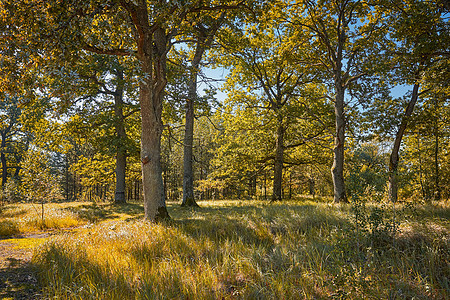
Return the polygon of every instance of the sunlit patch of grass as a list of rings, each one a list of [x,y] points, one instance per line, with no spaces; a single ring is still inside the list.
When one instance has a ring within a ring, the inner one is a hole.
[[[66,209],[77,215],[78,218],[82,219],[91,223],[95,223],[107,220],[121,220],[137,218],[142,218],[144,215],[144,210],[142,205],[138,204],[129,203],[123,204],[102,204],[91,203],[87,204],[83,204],[76,206],[71,206]]]
[[[172,221],[157,224],[123,218],[106,218],[101,222],[79,231],[52,238],[38,248],[33,259],[48,298],[75,299],[315,299],[346,298],[353,299],[370,298],[378,299],[397,298],[438,299],[449,297],[448,240],[443,237],[447,224],[442,219],[438,228],[430,222],[426,233],[410,225],[409,233],[405,231],[381,244],[372,243],[370,235],[358,235],[352,223],[349,206],[318,203],[308,200],[268,204],[261,201],[228,201],[200,202],[200,209],[181,208],[176,204],[168,205]],[[421,219],[404,219],[402,227],[422,220]],[[141,216],[141,207],[124,215]],[[115,208],[104,208],[113,209],[109,215],[116,215]]]
[[[46,203],[44,206],[44,218],[42,219],[41,205],[31,204],[20,204],[8,205],[2,208],[0,215],[0,236],[6,237],[34,232],[77,227],[90,223],[103,222],[113,220],[128,220],[137,218],[142,220],[144,213],[142,205],[129,203],[123,205],[103,204],[72,202],[66,203]]]
[[[70,204],[56,204],[50,203],[44,205],[44,217],[42,220],[42,213],[40,205],[30,204],[17,204],[4,207],[0,216],[0,235],[5,237],[35,232],[52,229],[56,229],[80,226],[86,223],[85,221],[79,218],[74,214],[64,209]]]
[[[48,238],[49,237],[40,237],[36,238],[25,238],[5,239],[0,241],[1,243],[14,244],[13,248],[16,249],[32,249],[44,243]]]

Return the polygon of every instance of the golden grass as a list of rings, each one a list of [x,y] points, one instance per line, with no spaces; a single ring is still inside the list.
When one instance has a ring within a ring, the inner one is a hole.
[[[103,204],[72,202],[67,203],[48,203],[44,205],[44,218],[42,221],[41,208],[40,204],[19,203],[4,206],[0,208],[0,237],[8,237],[56,229],[60,229],[78,227],[90,223],[94,223],[106,220],[117,220],[144,216],[142,206],[130,204],[126,206],[116,206],[109,204]]]
[[[44,220],[42,218],[40,205],[19,203],[18,204],[8,205],[1,208],[0,215],[0,236],[7,237],[22,234],[26,234],[51,229],[65,228],[79,226],[85,224],[86,222],[73,213],[66,209],[71,204],[52,204],[54,203],[45,204],[44,209]]]
[[[32,249],[44,243],[49,238],[47,237],[39,237],[35,238],[14,238],[1,240],[2,243],[9,244],[13,244],[13,248],[16,249]]]
[[[39,247],[34,256],[33,261],[39,273],[46,297],[62,299],[328,299],[332,298],[367,299],[434,299],[449,298],[448,237],[448,207],[436,208],[436,215],[432,217],[419,209],[414,218],[404,219],[402,226],[410,226],[416,235],[400,234],[393,239],[373,239],[371,235],[357,235],[352,224],[349,206],[301,201],[270,204],[259,201],[216,201],[212,202],[200,202],[201,209],[188,209],[173,205],[168,208],[173,220],[166,223],[154,224],[140,220],[142,211],[136,206],[106,207],[101,222],[73,233],[68,233],[53,238]],[[427,222],[429,231],[423,232],[411,225]],[[112,220],[111,215],[119,216]]]

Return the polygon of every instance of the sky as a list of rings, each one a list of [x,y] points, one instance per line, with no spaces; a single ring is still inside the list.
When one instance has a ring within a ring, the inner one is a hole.
[[[214,80],[215,81],[210,83],[218,88],[217,90],[216,99],[221,102],[225,100],[227,96],[224,92],[220,91],[220,88],[225,80],[226,77],[229,72],[226,68],[220,67],[215,69],[209,68],[203,68],[203,72],[206,77]],[[406,85],[398,85],[391,89],[391,95],[396,98],[402,97],[408,93],[408,91],[412,90],[412,86]],[[198,89],[200,95],[204,95],[203,89],[208,88],[207,83],[199,82]]]
[[[222,67],[219,67],[215,69],[209,68],[205,68],[202,70],[204,75],[208,78],[212,79],[214,80],[210,83],[213,85],[217,87],[216,94],[216,99],[221,102],[222,102],[226,99],[227,95],[221,91],[220,92],[220,88],[224,82],[226,77],[229,72],[228,70]],[[203,89],[208,88],[208,85],[200,80],[199,78],[198,90],[200,95],[204,95]]]

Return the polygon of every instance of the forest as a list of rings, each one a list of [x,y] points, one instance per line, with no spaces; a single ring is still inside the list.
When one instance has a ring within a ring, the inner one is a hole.
[[[444,299],[450,295],[450,3],[445,0],[190,0],[45,0],[2,0],[0,4],[0,297],[8,299]]]

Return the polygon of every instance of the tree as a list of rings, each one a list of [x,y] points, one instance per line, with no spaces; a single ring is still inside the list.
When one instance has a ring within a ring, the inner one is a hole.
[[[18,106],[18,102],[17,98],[12,98],[8,97],[0,103],[0,135],[1,139],[0,150],[0,157],[2,172],[1,178],[2,182],[2,189],[4,188],[8,178],[7,153],[12,153],[14,138],[21,126],[19,119],[21,112]]]
[[[21,172],[24,191],[29,202],[39,202],[41,205],[41,216],[42,226],[44,226],[44,203],[48,201],[61,199],[62,197],[58,184],[58,180],[52,171],[49,164],[49,154],[44,151],[33,146],[32,145],[27,153],[26,157],[22,163],[22,168]]]
[[[445,146],[449,144],[449,106],[448,95],[449,83],[448,76],[444,76],[450,69],[441,69],[441,72],[431,72],[431,78],[424,79],[426,86],[425,90],[429,90],[421,95],[423,100],[417,104],[411,118],[403,140],[403,148],[400,153],[404,162],[399,164],[399,197],[410,197],[414,195],[420,196],[427,201],[434,200],[438,201],[448,196],[448,168],[444,167],[448,164],[448,147]],[[409,186],[401,185],[403,177],[410,179]],[[435,79],[437,79],[440,84],[436,84]]]
[[[22,162],[32,139],[32,134],[29,127],[26,123],[32,123],[33,121],[27,118],[29,114],[34,112],[36,114],[35,118],[39,119],[39,111],[34,111],[29,108],[21,109],[20,104],[19,97],[11,97],[6,93],[4,98],[0,103],[0,135],[1,141],[0,154],[2,191],[4,189],[9,179],[18,180]]]
[[[92,145],[98,145],[97,152],[115,156],[115,185],[114,202],[119,205],[125,202],[127,156],[136,152],[135,147],[126,132],[126,117],[130,117],[136,110],[134,100],[136,94],[132,91],[135,87],[135,74],[133,62],[128,59],[96,54],[84,53],[79,55],[79,60],[73,65],[68,64],[63,73],[51,84],[54,88],[53,93],[57,93],[60,98],[66,99],[66,115],[77,114],[85,121],[82,127],[86,130],[94,130],[99,126],[113,127],[113,133],[108,130],[104,131],[105,136],[99,135],[93,135]]]
[[[273,180],[272,201],[282,200],[283,165],[286,161],[287,151],[312,141],[321,135],[325,129],[318,121],[317,126],[305,131],[307,124],[300,124],[310,116],[307,102],[321,101],[314,90],[321,90],[322,86],[314,84],[311,74],[305,69],[303,64],[296,64],[292,57],[306,55],[307,50],[297,49],[293,54],[292,49],[287,49],[286,45],[290,37],[284,24],[269,21],[273,16],[271,12],[261,12],[260,19],[265,21],[255,23],[250,21],[241,27],[232,27],[223,31],[220,37],[227,58],[222,62],[228,67],[233,67],[228,76],[225,88],[232,103],[243,110],[256,110],[255,115],[265,116],[264,122],[267,130],[274,130],[274,140],[268,142],[274,147],[272,153],[259,159],[265,162],[273,160]],[[249,116],[252,112],[246,112],[241,116]],[[254,123],[252,127],[259,123],[256,118]],[[297,134],[291,134],[297,129]]]
[[[64,56],[81,49],[100,54],[123,56],[135,55],[140,67],[139,84],[139,98],[141,117],[141,156],[144,197],[145,219],[156,220],[169,218],[166,207],[163,183],[161,172],[161,137],[163,126],[161,117],[162,113],[164,92],[167,81],[166,75],[167,67],[167,54],[171,47],[171,41],[177,30],[178,26],[187,14],[207,9],[213,11],[237,6],[235,2],[229,1],[214,3],[199,1],[188,3],[140,0],[131,2],[122,0],[115,2],[102,2],[78,3],[54,1],[44,3],[32,1],[27,5],[17,5],[11,2],[7,4],[11,16],[30,24],[22,34],[34,39],[32,43],[39,51],[46,50],[48,54],[60,50],[56,58],[60,64]],[[38,10],[38,14],[30,16],[30,12]],[[51,48],[46,47],[50,37]],[[55,50],[55,44],[61,48]],[[130,37],[135,40],[130,44]]]
[[[427,73],[431,73],[442,70],[442,62],[448,60],[450,43],[448,35],[444,33],[448,30],[448,25],[442,16],[442,12],[440,4],[436,3],[419,1],[406,1],[384,6],[390,16],[389,21],[392,25],[390,35],[394,43],[394,49],[390,51],[392,59],[390,65],[394,66],[395,80],[400,83],[412,85],[412,90],[403,113],[400,118],[389,161],[389,199],[394,202],[398,200],[397,192],[398,194],[397,176],[399,159],[399,152],[403,136],[413,113],[414,108],[421,94],[428,90],[419,91],[426,82]],[[440,85],[440,79],[435,83]]]
[[[193,155],[194,133],[194,118],[195,114],[194,105],[198,97],[197,90],[198,74],[200,70],[202,58],[204,54],[213,43],[216,32],[220,27],[225,15],[222,13],[217,19],[211,15],[199,16],[201,15],[190,16],[192,22],[196,24],[193,27],[194,50],[191,56],[190,61],[188,80],[188,93],[186,101],[185,133],[184,137],[183,180],[183,193],[182,206],[198,206],[194,197],[193,172]]]
[[[286,21],[290,26],[294,37],[290,44],[295,47],[301,47],[307,42],[311,50],[308,61],[311,68],[316,68],[316,73],[320,75],[323,81],[329,88],[326,96],[334,102],[335,124],[332,174],[334,189],[334,202],[347,202],[347,197],[344,179],[344,164],[345,134],[348,121],[346,114],[348,103],[345,96],[357,82],[357,80],[367,75],[367,65],[370,61],[369,56],[374,52],[377,36],[381,32],[377,15],[366,1],[355,0],[322,0],[318,1],[300,1],[291,6],[287,5],[285,9],[291,13]],[[307,36],[303,35],[306,30]]]

